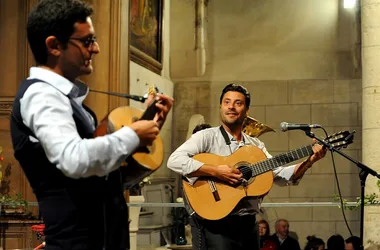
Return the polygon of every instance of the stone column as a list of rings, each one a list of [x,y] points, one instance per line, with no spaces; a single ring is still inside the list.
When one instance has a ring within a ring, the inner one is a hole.
[[[380,155],[379,151],[380,125],[380,21],[378,17],[380,16],[380,0],[362,0],[361,6],[362,40],[362,91],[363,95],[362,102],[362,131],[363,135],[362,142],[362,160],[364,164],[380,173]],[[375,246],[380,246],[380,207],[370,206],[365,208],[364,229],[364,248],[379,249]],[[369,176],[366,183],[366,194],[375,193],[379,194],[379,189],[376,184],[377,180],[371,176]]]
[[[130,206],[129,209],[130,227],[129,225],[130,235],[130,250],[137,250],[137,234],[139,227],[139,218],[140,214],[141,206]],[[129,197],[130,201],[130,203],[142,203],[145,201],[144,196],[140,195],[142,196],[131,196]]]

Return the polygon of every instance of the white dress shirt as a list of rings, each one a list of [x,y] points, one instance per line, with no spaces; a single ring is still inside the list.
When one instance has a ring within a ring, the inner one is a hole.
[[[167,167],[176,172],[186,177],[192,185],[199,177],[187,177],[205,164],[197,160],[193,159],[194,155],[202,153],[211,153],[222,156],[226,156],[230,155],[244,145],[252,145],[256,146],[263,151],[267,158],[273,157],[268,152],[263,142],[256,138],[251,137],[243,133],[242,140],[238,143],[236,139],[231,134],[227,133],[232,144],[227,145],[219,127],[208,128],[210,129],[201,130],[194,134],[184,143],[172,153],[167,162]],[[290,180],[294,172],[296,165],[286,166],[273,169],[274,182],[279,185],[290,185],[297,184],[290,181]],[[246,214],[253,214],[260,211],[260,200],[255,198],[249,198],[251,199],[242,200],[233,211],[233,214],[245,215]]]
[[[83,96],[78,96],[78,88],[71,82],[65,78],[51,71],[37,67],[30,68],[30,77],[27,79],[39,79],[45,82],[37,82],[31,85],[25,92],[23,96],[20,100],[20,112],[24,123],[34,134],[37,138],[29,138],[33,141],[39,141],[44,148],[47,158],[54,164],[67,176],[73,178],[77,178],[93,176],[105,176],[119,167],[121,163],[128,156],[136,150],[140,142],[136,133],[130,128],[126,126],[111,134],[91,139],[82,139],[78,133],[75,122],[73,118],[73,110],[68,96],[71,96],[79,106],[83,108],[82,103],[89,91]],[[83,109],[84,113],[89,121],[94,127],[94,122],[92,116]]]

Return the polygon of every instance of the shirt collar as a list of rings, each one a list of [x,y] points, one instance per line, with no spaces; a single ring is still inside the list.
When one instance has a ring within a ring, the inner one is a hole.
[[[278,234],[276,234],[278,239],[281,245],[285,240],[286,240],[288,236],[286,236],[286,237],[282,239]]]
[[[227,135],[228,135],[229,139],[231,142],[233,141],[237,143],[237,141],[230,133],[226,131]],[[244,135],[244,134],[245,133],[241,132],[242,133],[242,137],[240,138],[242,138],[239,144],[245,144],[245,140],[246,142]]]
[[[87,96],[88,92],[88,88],[84,83],[80,81],[76,81],[75,84],[69,81],[69,80],[58,74],[49,70],[39,67],[32,67],[30,70],[30,75],[28,79],[32,79],[34,78],[39,79],[47,83],[60,91],[65,95],[67,95],[71,97],[86,96]]]

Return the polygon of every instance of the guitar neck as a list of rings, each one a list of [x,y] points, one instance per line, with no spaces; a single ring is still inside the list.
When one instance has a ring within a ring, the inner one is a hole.
[[[141,120],[153,120],[153,119],[158,111],[159,111],[157,107],[156,108],[156,103],[159,101],[155,99],[149,106],[145,111],[140,119]]]
[[[275,157],[261,161],[251,165],[252,172],[253,176],[256,176],[272,170],[278,167],[283,166],[289,163],[305,157],[307,157],[313,154],[312,145],[308,145],[302,147],[298,149],[293,150],[286,153],[280,154],[275,156]]]

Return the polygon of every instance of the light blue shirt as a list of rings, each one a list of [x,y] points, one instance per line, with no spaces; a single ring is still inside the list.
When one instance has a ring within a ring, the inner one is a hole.
[[[78,133],[75,122],[73,118],[73,110],[68,95],[71,96],[78,105],[83,108],[82,103],[88,93],[88,89],[84,95],[79,95],[79,91],[75,84],[63,77],[51,71],[37,67],[32,67],[30,71],[30,75],[29,79],[37,78],[45,82],[37,82],[33,84],[25,91],[24,95],[20,100],[20,111],[24,124],[35,134],[36,138],[30,137],[30,141],[39,141],[43,147],[47,157],[51,162],[67,176],[73,178],[77,178],[93,176],[105,176],[109,173],[118,168],[123,161],[132,153],[136,150],[140,143],[139,138],[135,132],[130,128],[126,126],[111,134],[91,139],[82,139]],[[94,122],[91,116],[83,109],[84,113],[94,127]]]

